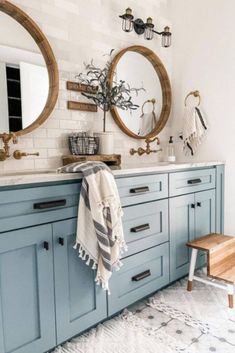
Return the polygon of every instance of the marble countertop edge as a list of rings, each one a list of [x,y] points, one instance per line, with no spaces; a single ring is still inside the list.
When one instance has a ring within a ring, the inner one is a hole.
[[[5,172],[0,172],[0,187],[8,186],[40,183],[59,182],[68,180],[78,180],[82,178],[81,173],[57,173],[57,170],[49,170],[27,170],[19,172],[13,171]],[[218,165],[224,165],[226,161],[208,161],[204,162],[192,162],[169,164],[170,163],[161,162],[154,164],[142,164],[141,166],[133,163],[131,164],[123,164],[120,169],[113,169],[112,171],[115,177],[121,177],[133,175],[138,174],[155,173],[159,172],[160,173],[178,171],[186,169],[201,168],[210,167]]]

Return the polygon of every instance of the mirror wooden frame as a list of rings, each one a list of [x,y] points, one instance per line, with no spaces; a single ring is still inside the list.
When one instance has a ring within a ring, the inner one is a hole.
[[[24,135],[31,132],[42,125],[49,116],[53,109],[57,101],[59,89],[59,76],[57,63],[51,47],[47,39],[41,30],[35,22],[23,11],[19,8],[8,1],[4,0],[0,0],[0,10],[14,19],[24,27],[29,33],[35,41],[39,48],[44,58],[47,68],[49,79],[49,90],[48,94],[47,101],[43,110],[37,119],[30,125],[26,128],[15,133],[16,136]]]
[[[120,60],[126,52],[130,51],[138,53],[142,55],[152,64],[155,71],[158,76],[162,90],[162,109],[158,123],[155,129],[150,133],[145,136],[140,136],[134,133],[124,124],[116,107],[114,105],[110,110],[113,118],[119,127],[124,133],[133,138],[140,139],[144,139],[152,137],[158,135],[167,123],[171,111],[172,97],[171,86],[169,78],[166,70],[163,64],[157,55],[151,50],[143,46],[130,46],[120,51],[114,58],[112,62],[110,67],[109,76],[111,86],[117,65]]]

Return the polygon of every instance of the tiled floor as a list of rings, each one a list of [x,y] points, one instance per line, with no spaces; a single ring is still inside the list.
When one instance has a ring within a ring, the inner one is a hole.
[[[227,305],[227,297],[224,291],[198,283],[194,283],[194,290],[190,293],[186,291],[186,279],[177,282],[171,286],[159,292],[153,297],[148,300],[142,301],[128,308],[131,311],[140,318],[145,320],[148,324],[158,330],[162,330],[181,344],[183,343],[192,353],[208,353],[212,352],[223,353],[235,353],[235,309],[229,309]],[[178,315],[178,311],[185,313],[195,319],[200,321],[208,327],[208,332],[201,330],[201,327],[193,327],[198,325],[184,319],[184,315]],[[177,311],[176,315],[169,314],[168,310],[163,310],[157,303],[163,303]]]
[[[209,353],[213,352],[222,353],[235,353],[235,309],[229,309],[227,303],[227,297],[225,292],[219,289],[196,282],[192,292],[186,292],[187,279],[183,279],[160,291],[150,298],[141,301],[133,305],[123,314],[105,322],[93,329],[69,342],[62,347],[58,347],[54,353],[156,353]]]

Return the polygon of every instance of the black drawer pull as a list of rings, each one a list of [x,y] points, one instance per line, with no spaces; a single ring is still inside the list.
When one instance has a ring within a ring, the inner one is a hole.
[[[191,204],[191,208],[195,209],[195,204]]]
[[[136,233],[146,230],[150,229],[150,225],[148,224],[145,224],[141,225],[134,227],[130,229],[131,232]]]
[[[147,270],[139,274],[132,277],[132,281],[139,282],[137,281],[143,280],[143,279],[148,277],[152,275],[151,274],[150,270]]]
[[[64,246],[64,238],[60,237],[59,237],[58,241],[61,246]]]
[[[197,202],[197,207],[201,207],[201,202]]]
[[[196,179],[189,180],[186,182],[190,185],[197,184],[202,182],[200,178]]]
[[[44,249],[48,251],[49,249],[49,243],[46,241],[44,241],[43,246]]]
[[[56,207],[65,206],[66,204],[66,199],[60,199],[62,200],[49,201],[47,202],[35,203],[33,206],[34,209],[38,209],[42,210],[43,209],[47,209]]]
[[[134,188],[130,189],[130,193],[135,193],[133,194],[147,192],[149,191],[149,187],[147,185],[146,187],[142,187]]]

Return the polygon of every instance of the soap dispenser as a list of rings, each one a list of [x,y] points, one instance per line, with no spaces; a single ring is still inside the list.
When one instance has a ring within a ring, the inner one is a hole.
[[[169,142],[168,145],[168,162],[173,163],[176,161],[175,153],[175,149],[173,140],[173,136],[170,136]]]

